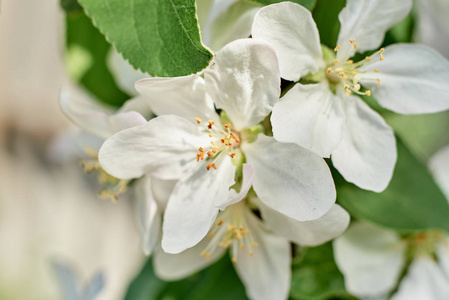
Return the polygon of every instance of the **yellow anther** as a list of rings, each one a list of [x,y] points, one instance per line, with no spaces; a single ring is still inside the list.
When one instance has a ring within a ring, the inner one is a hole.
[[[223,139],[219,140],[222,142],[220,143],[225,143],[225,140]]]
[[[345,80],[345,82],[348,78],[345,74],[343,78]]]
[[[217,224],[219,226],[223,224],[223,220],[219,220]]]
[[[207,151],[207,153],[208,157],[212,156],[212,152],[211,151]]]
[[[199,162],[200,158],[201,158],[201,154],[199,153],[198,152],[196,161]]]
[[[232,158],[234,158],[236,154],[237,153],[231,153],[229,156]]]
[[[371,59],[372,58],[368,56],[364,59],[367,61],[370,61]]]
[[[351,96],[351,90],[347,90],[346,95],[347,98],[350,94]]]
[[[229,123],[228,123],[223,126],[226,128],[230,128],[231,124]]]
[[[212,129],[212,126],[215,125],[215,122],[211,120],[209,120],[209,123],[207,127],[209,128],[207,129]]]
[[[384,57],[381,53],[380,56],[380,61],[384,61]]]
[[[327,73],[331,73],[332,72],[332,68],[328,68],[327,71]]]
[[[230,132],[230,136],[233,138],[236,143],[239,143],[240,141],[238,137],[239,136],[237,136],[232,132]]]
[[[240,245],[240,249],[243,250],[245,249],[245,246],[244,245]]]
[[[334,49],[335,53],[336,52],[341,48],[341,45],[337,45]]]
[[[209,260],[211,259],[211,253],[207,253],[206,255],[206,259]]]
[[[374,71],[375,73],[379,73],[379,69],[375,68],[377,69],[374,69]]]
[[[211,232],[209,233],[208,234],[209,239],[210,238],[214,236],[214,234],[215,233]]]
[[[94,159],[98,159],[98,152],[96,152],[89,147],[86,147],[84,150],[87,155]]]
[[[207,253],[206,249],[205,251],[204,249],[200,254],[200,256],[205,256]]]
[[[368,90],[365,92],[366,96],[371,96],[371,92],[372,91]]]
[[[202,119],[198,118],[195,118],[195,120],[196,120],[198,124],[202,123]]]
[[[355,50],[356,48],[357,50],[358,46],[355,40],[351,39],[350,41],[351,45],[352,43]]]
[[[349,60],[346,62],[350,65],[354,64],[353,63],[353,60]]]
[[[237,262],[237,258],[234,257],[231,259],[232,263],[236,263]]]
[[[345,73],[344,72],[340,72],[339,75],[340,77],[344,77],[345,75]]]
[[[380,86],[381,85],[381,81],[378,77],[377,79],[377,85]]]
[[[344,88],[346,91],[349,87],[349,85],[345,85]]]
[[[254,242],[252,242],[251,245],[253,247],[257,247],[260,245],[258,243]]]
[[[338,58],[337,60],[336,58],[333,62],[336,64],[339,62]]]
[[[254,255],[253,251],[250,251],[249,254],[251,257]]]
[[[384,48],[381,48],[378,52],[379,55],[383,54],[385,50]]]
[[[215,164],[216,163],[209,163],[206,168],[208,170],[210,170],[211,167],[215,169],[216,171],[217,169],[217,168]]]
[[[210,135],[208,136],[212,138],[214,136],[212,134],[208,134]]]
[[[351,74],[353,76],[355,76],[359,73],[356,71],[352,71]]]

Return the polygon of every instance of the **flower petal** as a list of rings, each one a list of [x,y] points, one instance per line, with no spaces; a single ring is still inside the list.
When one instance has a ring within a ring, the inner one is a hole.
[[[412,5],[412,0],[348,0],[344,9],[340,12],[339,17],[341,26],[338,38],[338,44],[342,46],[337,55],[338,60],[345,60],[354,55],[356,51],[362,53],[368,50],[376,49],[380,46],[384,39],[385,34],[387,30],[407,16],[411,9]],[[358,45],[357,51],[349,42],[352,38]]]
[[[164,218],[163,229],[162,247],[165,252],[174,254],[179,253],[199,243],[206,235],[214,221],[219,210],[213,205],[215,201],[222,202],[228,197],[229,189],[234,183],[234,179],[236,167],[233,165],[229,156],[224,156],[222,160],[217,164],[217,170],[212,169],[208,171],[203,164],[199,165],[196,171],[189,176],[179,181],[169,199]]]
[[[96,102],[95,101],[81,95],[76,95],[67,91],[62,91],[60,97],[60,104],[63,111],[71,120],[84,130],[100,138],[105,139],[117,132],[121,130],[143,124],[147,122],[145,118],[138,113],[133,111],[114,114],[107,108]]]
[[[435,180],[446,196],[449,202],[449,146],[446,146],[431,157],[429,161],[429,166],[434,176]]]
[[[370,297],[379,296],[389,292],[394,288],[399,277],[403,266],[405,262],[405,246],[401,244],[399,236],[392,231],[389,231],[375,227],[366,223],[356,223],[349,228],[342,236],[337,238],[333,243],[335,261],[345,278],[345,286],[348,291],[358,297]]]
[[[285,144],[277,142],[271,137],[260,134],[254,143],[242,145],[247,161],[255,169],[253,188],[260,199],[268,206],[298,221],[305,221],[317,219],[324,215],[332,206],[335,201],[336,195],[333,179],[325,161],[317,155],[294,144]]]
[[[148,102],[154,113],[159,116],[169,114],[177,115],[183,117],[192,122],[196,122],[194,118],[199,118],[203,120],[211,119],[218,123],[219,119],[214,107],[213,101],[206,97],[204,79],[196,73],[188,76],[168,78],[157,77],[144,79],[137,81],[135,87],[140,93],[148,99]]]
[[[374,96],[380,105],[395,112],[403,114],[410,114],[431,113],[449,109],[449,62],[439,54],[430,48],[422,45],[416,45],[398,44],[385,48],[384,61],[375,63],[362,70],[369,72],[363,75],[363,79],[361,84],[371,89]],[[377,77],[381,82],[379,87],[376,82]],[[380,71],[379,73],[373,72],[376,67]]]
[[[179,280],[191,275],[213,263],[223,256],[225,249],[221,247],[219,247],[214,251],[209,259],[207,259],[199,254],[205,249],[209,242],[209,238],[204,238],[199,244],[178,254],[171,254],[164,252],[161,247],[156,251],[153,260],[154,271],[159,278],[169,281]]]
[[[297,244],[307,246],[315,246],[328,241],[338,236],[344,232],[349,224],[350,216],[343,208],[336,204],[323,216],[317,220],[300,222],[286,216],[266,206],[259,200],[259,206],[263,219],[267,225],[272,230],[278,234]]]
[[[295,143],[304,148],[312,151],[323,157],[329,157],[331,153],[338,145],[342,139],[345,120],[345,113],[343,107],[341,98],[332,94],[327,84],[324,82],[320,84],[313,84],[305,85],[297,84],[274,106],[271,118],[274,138],[281,142],[286,142]]]
[[[245,286],[247,295],[251,299],[263,300],[282,299],[287,299],[289,290],[291,273],[290,266],[291,260],[290,245],[286,239],[272,234],[267,231],[256,217],[248,210],[245,213],[247,222],[255,241],[260,245],[252,251],[255,253],[251,257],[247,251],[243,251],[239,253],[235,266],[237,272]]]
[[[274,48],[278,57],[281,73],[281,77],[296,82],[303,76],[308,74],[317,72],[324,64],[322,57],[320,41],[318,30],[310,12],[300,5],[289,2],[284,2],[277,4],[269,5],[259,10],[254,19],[252,30],[252,37],[256,39],[264,39]]]
[[[219,208],[220,210],[224,210],[227,206],[234,204],[240,201],[244,198],[245,198],[252,185],[254,177],[254,172],[253,168],[249,165],[247,164],[243,164],[243,177],[242,184],[240,188],[240,192],[236,193],[235,189],[230,189],[228,198],[226,199],[221,199],[226,201],[220,203],[216,201],[214,202],[215,206]]]
[[[238,130],[255,125],[264,119],[271,111],[274,104],[279,100],[280,92],[280,80],[279,69],[277,59],[273,49],[265,41],[250,39],[241,39],[230,43],[217,53],[214,59],[215,64],[208,68],[205,73],[205,78],[208,94],[213,100],[218,108],[223,109],[227,114],[233,123],[236,130]]]
[[[449,239],[447,236],[437,247],[436,253],[438,261],[438,263],[442,271],[445,275],[448,280],[449,280]]]
[[[200,127],[196,126],[185,119],[177,116],[167,115],[155,118],[143,125],[124,130],[107,139],[100,150],[99,157],[99,161],[105,171],[115,177],[125,179],[136,178],[150,172],[155,176],[165,179],[176,179],[192,171],[196,161],[196,154],[199,146],[208,144],[209,140],[207,134],[201,132]]]
[[[120,112],[125,112],[134,111],[139,113],[143,116],[144,116],[146,120],[150,120],[151,118],[155,117],[149,105],[149,101],[146,97],[139,95],[125,102],[122,107],[117,111]]]
[[[383,191],[388,185],[392,177],[397,157],[396,147],[396,143],[393,131],[385,122],[382,117],[357,97],[350,96],[346,98],[346,123],[345,130],[342,142],[332,154],[332,161],[335,167],[346,180],[355,184],[361,188],[378,192]]]
[[[134,194],[137,201],[137,209],[143,236],[143,250],[146,255],[150,255],[159,240],[159,233],[161,230],[161,212],[158,208],[158,206],[153,196],[151,178],[150,176],[146,176],[137,181],[135,185]]]
[[[433,259],[430,256],[416,257],[410,266],[408,272],[400,284],[397,292],[392,296],[391,300],[399,300],[422,299],[430,300],[449,299],[449,278],[446,277]]]

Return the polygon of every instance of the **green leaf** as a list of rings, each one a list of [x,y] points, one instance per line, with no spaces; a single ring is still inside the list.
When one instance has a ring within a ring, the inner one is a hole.
[[[117,86],[106,64],[106,58],[110,48],[110,44],[106,41],[102,35],[92,24],[89,18],[81,12],[80,13],[68,15],[66,20],[67,36],[67,41],[66,66],[71,77],[76,80],[97,98],[105,103],[119,107],[130,97],[122,92]]]
[[[313,17],[317,25],[320,35],[321,44],[325,45],[332,49],[336,46],[338,36],[340,28],[340,24],[338,19],[338,15],[345,5],[345,0],[319,0],[316,5],[313,11]]]
[[[205,299],[224,300],[230,299],[237,300],[242,300],[247,299],[243,286],[235,272],[229,258],[226,254],[222,259],[208,268],[194,275],[183,280],[171,282],[166,282],[156,277],[153,270],[152,261],[150,258],[140,273],[133,281],[129,287],[125,300],[160,300],[164,299],[177,300],[201,300]]]
[[[79,0],[93,22],[122,55],[133,65],[135,69],[139,69],[153,76],[165,76],[170,77],[188,75],[199,71],[206,67],[213,56],[201,43],[196,15],[195,0]]]
[[[309,10],[311,10],[314,8],[317,1],[318,0],[290,0],[288,1],[293,2],[299,4],[303,6]],[[258,3],[263,5],[267,5],[277,3],[283,2],[286,0],[249,0],[249,1]]]
[[[426,166],[415,158],[400,140],[398,140],[398,159],[393,178],[388,187],[383,193],[376,193],[360,189],[353,185],[344,183],[337,185],[338,202],[353,215],[357,217],[388,228],[402,232],[410,232],[419,230],[440,229],[449,232],[449,205],[447,200],[431,176]],[[340,175],[335,174],[336,181],[343,180],[336,177]]]
[[[334,260],[331,242],[317,247],[303,249],[305,252],[299,261],[293,264],[291,287],[290,296],[294,299],[306,300],[310,299],[312,300],[331,299],[352,299],[345,290],[343,276],[338,269]]]
[[[77,13],[81,11],[82,11],[82,7],[80,5],[77,0],[60,0],[60,4],[63,9],[68,13]]]

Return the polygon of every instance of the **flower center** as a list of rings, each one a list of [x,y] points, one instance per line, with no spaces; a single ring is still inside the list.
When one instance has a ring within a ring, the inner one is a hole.
[[[241,202],[228,207],[225,211],[221,212],[212,226],[207,236],[207,237],[211,239],[207,247],[199,254],[209,260],[218,246],[225,249],[230,248],[232,260],[233,264],[237,262],[239,251],[243,251],[247,250],[250,256],[253,256],[253,249],[258,247],[258,243],[255,242],[248,227],[244,214],[244,204]]]
[[[355,63],[353,60],[347,59],[340,61],[336,59],[329,65],[326,71],[326,77],[331,84],[343,84],[344,89],[347,97],[353,93],[361,95],[371,96],[371,90],[366,90],[362,91],[362,86],[358,83],[362,80],[376,80],[379,86],[381,83],[379,78],[375,79],[369,78],[363,78],[363,74],[365,73],[364,68],[376,62],[384,60],[383,54],[384,52],[384,47],[373,55],[365,57],[365,59]],[[355,50],[358,46],[355,40],[350,40],[349,42]],[[334,50],[337,54],[340,50],[342,45],[337,45]],[[349,57],[350,46],[346,52],[342,57]],[[379,69],[374,69],[374,72],[378,73]]]
[[[427,232],[424,232],[412,235],[406,239],[406,243],[409,244],[414,254],[420,256],[434,256],[438,247],[438,245],[442,243],[445,239],[444,235],[440,232],[436,231],[431,231]],[[446,241],[446,246],[449,246]]]
[[[86,159],[81,161],[81,164],[84,169],[86,173],[91,173],[95,171],[97,172],[97,179],[101,186],[103,186],[99,193],[99,197],[103,199],[110,199],[114,202],[118,202],[118,195],[123,193],[127,190],[128,186],[129,180],[118,179],[118,178],[112,176],[105,171],[103,169],[98,161],[98,153],[89,148],[86,148],[85,151],[92,159]]]
[[[232,159],[236,154],[234,150],[240,142],[240,140],[237,134],[230,130],[231,124],[228,123],[224,125],[224,129],[217,126],[213,120],[209,120],[205,128],[211,140],[209,145],[205,147],[199,147],[199,151],[196,158],[197,162],[204,160],[206,157],[206,160],[211,160],[206,167],[208,171],[212,168],[217,169],[216,165],[223,157],[223,155],[229,155]],[[203,121],[199,118],[195,118],[198,124],[202,124]]]

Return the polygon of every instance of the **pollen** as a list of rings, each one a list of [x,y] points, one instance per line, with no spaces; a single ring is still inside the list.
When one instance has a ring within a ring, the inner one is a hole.
[[[212,120],[207,121],[209,122],[208,127],[207,125],[208,129],[212,129],[212,126],[215,125],[215,122]]]
[[[350,42],[352,44],[353,44],[354,49],[358,49],[358,45],[355,40],[351,39]]]
[[[196,120],[198,124],[202,123],[202,119],[198,118],[195,118],[195,120]]]
[[[365,91],[366,96],[371,96],[371,92],[372,91],[369,90]]]
[[[335,53],[336,52],[341,48],[341,45],[337,45],[334,49]]]
[[[209,163],[206,168],[207,170],[211,170],[209,169],[214,168],[216,171],[217,169],[217,168],[215,164],[216,163]]]

